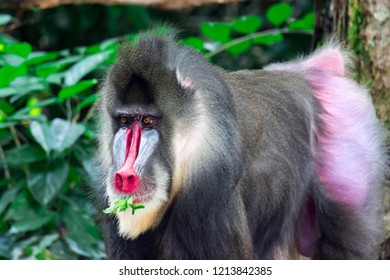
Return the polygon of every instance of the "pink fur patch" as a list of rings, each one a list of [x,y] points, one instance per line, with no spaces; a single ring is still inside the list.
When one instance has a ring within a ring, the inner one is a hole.
[[[353,205],[364,205],[369,189],[376,184],[378,165],[381,156],[378,138],[378,123],[371,100],[363,88],[359,87],[356,83],[343,77],[337,77],[323,71],[313,71],[304,76],[314,88],[316,96],[324,110],[320,115],[323,124],[323,129],[317,132],[317,152],[315,156],[318,175],[325,188],[328,195],[337,201]]]
[[[278,70],[293,71],[302,74],[314,90],[314,94],[323,109],[320,113],[321,126],[313,131],[315,139],[314,147],[316,168],[321,182],[329,198],[353,206],[365,206],[370,188],[378,185],[381,181],[383,158],[382,147],[383,133],[370,97],[365,89],[352,80],[344,77],[345,69],[345,63],[349,61],[338,48],[327,46],[317,51],[307,58],[292,62],[267,66],[265,70]]]
[[[306,69],[312,69],[310,68],[321,69],[331,73],[337,76],[344,76],[345,74],[344,60],[342,53],[337,49],[327,48],[312,56],[302,62],[302,67]]]

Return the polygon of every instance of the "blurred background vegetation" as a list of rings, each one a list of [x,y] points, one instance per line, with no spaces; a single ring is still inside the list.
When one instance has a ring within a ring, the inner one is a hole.
[[[101,235],[95,222],[96,210],[88,198],[90,180],[92,176],[90,165],[95,153],[96,141],[94,111],[94,104],[98,97],[99,84],[108,66],[114,62],[119,41],[132,41],[138,32],[155,25],[168,22],[179,29],[182,42],[199,50],[210,60],[228,70],[259,68],[273,61],[287,59],[309,51],[313,42],[314,14],[313,0],[292,1],[247,1],[226,5],[211,5],[179,11],[167,11],[137,6],[108,6],[92,4],[61,6],[49,9],[14,10],[10,9],[0,11],[0,231],[0,259],[101,259],[105,257]]]

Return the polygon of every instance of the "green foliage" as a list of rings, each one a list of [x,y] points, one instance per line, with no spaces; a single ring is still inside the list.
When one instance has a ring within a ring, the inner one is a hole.
[[[28,43],[22,43],[0,39],[0,147],[1,171],[5,178],[0,183],[0,258],[37,259],[85,258],[98,259],[104,257],[102,241],[99,231],[92,218],[96,211],[87,198],[85,188],[90,171],[83,168],[85,162],[90,161],[94,155],[95,137],[92,129],[93,125],[91,104],[97,99],[96,85],[98,73],[114,61],[116,50],[116,40],[108,40],[93,46],[55,52],[34,51]]]
[[[266,13],[266,20],[275,28],[262,30],[260,28],[264,25],[264,21],[260,16],[250,15],[239,17],[230,22],[205,22],[200,25],[200,30],[201,34],[206,40],[193,37],[184,40],[185,44],[189,45],[198,50],[206,53],[206,57],[210,58],[222,52],[229,52],[234,58],[245,53],[255,45],[270,46],[282,42],[285,34],[302,34],[311,35],[314,27],[314,16],[313,12],[309,12],[300,19],[292,19],[293,7],[287,3],[279,3],[271,6]]]
[[[50,52],[38,51],[26,42],[19,42],[7,35],[0,33],[0,174],[0,259],[97,259],[104,258],[102,239],[93,216],[98,213],[88,200],[86,186],[93,176],[90,164],[95,154],[96,138],[94,130],[93,105],[98,98],[97,83],[103,72],[115,59],[118,39],[109,39],[94,45]],[[242,60],[254,50],[264,52],[285,42],[288,34],[299,34],[310,35],[313,29],[314,13],[309,13],[298,19],[291,18],[294,9],[288,4],[275,4],[263,15],[245,15],[228,22],[203,22],[199,28],[201,36],[186,37],[182,42],[202,52],[207,58],[226,60],[226,54],[231,62],[238,57]],[[112,213],[131,206],[133,212],[143,206],[133,204],[132,198],[116,202],[104,212]],[[11,23],[15,20],[8,15],[0,14],[0,27]],[[136,38],[135,34],[119,38],[125,40]]]

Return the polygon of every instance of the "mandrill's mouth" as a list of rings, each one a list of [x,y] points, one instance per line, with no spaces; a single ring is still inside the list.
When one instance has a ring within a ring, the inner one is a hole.
[[[155,195],[157,191],[157,186],[154,186],[148,193],[144,194],[135,194],[134,197],[134,203],[137,204],[145,203],[152,200]]]
[[[155,185],[153,186],[148,186],[147,188],[143,188],[143,191],[136,192],[132,194],[120,192],[116,191],[115,193],[118,198],[131,197],[135,198],[133,200],[134,205],[135,204],[143,204],[148,202],[152,200],[154,197],[157,191],[157,186]]]

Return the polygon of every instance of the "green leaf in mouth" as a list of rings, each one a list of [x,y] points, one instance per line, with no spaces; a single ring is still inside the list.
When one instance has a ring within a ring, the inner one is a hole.
[[[103,213],[109,214],[112,213],[124,212],[125,211],[130,207],[132,210],[132,214],[133,216],[135,212],[138,208],[139,209],[145,208],[144,205],[138,205],[133,203],[135,197],[131,196],[130,197],[118,199],[111,203],[111,205],[107,208],[103,210]]]

